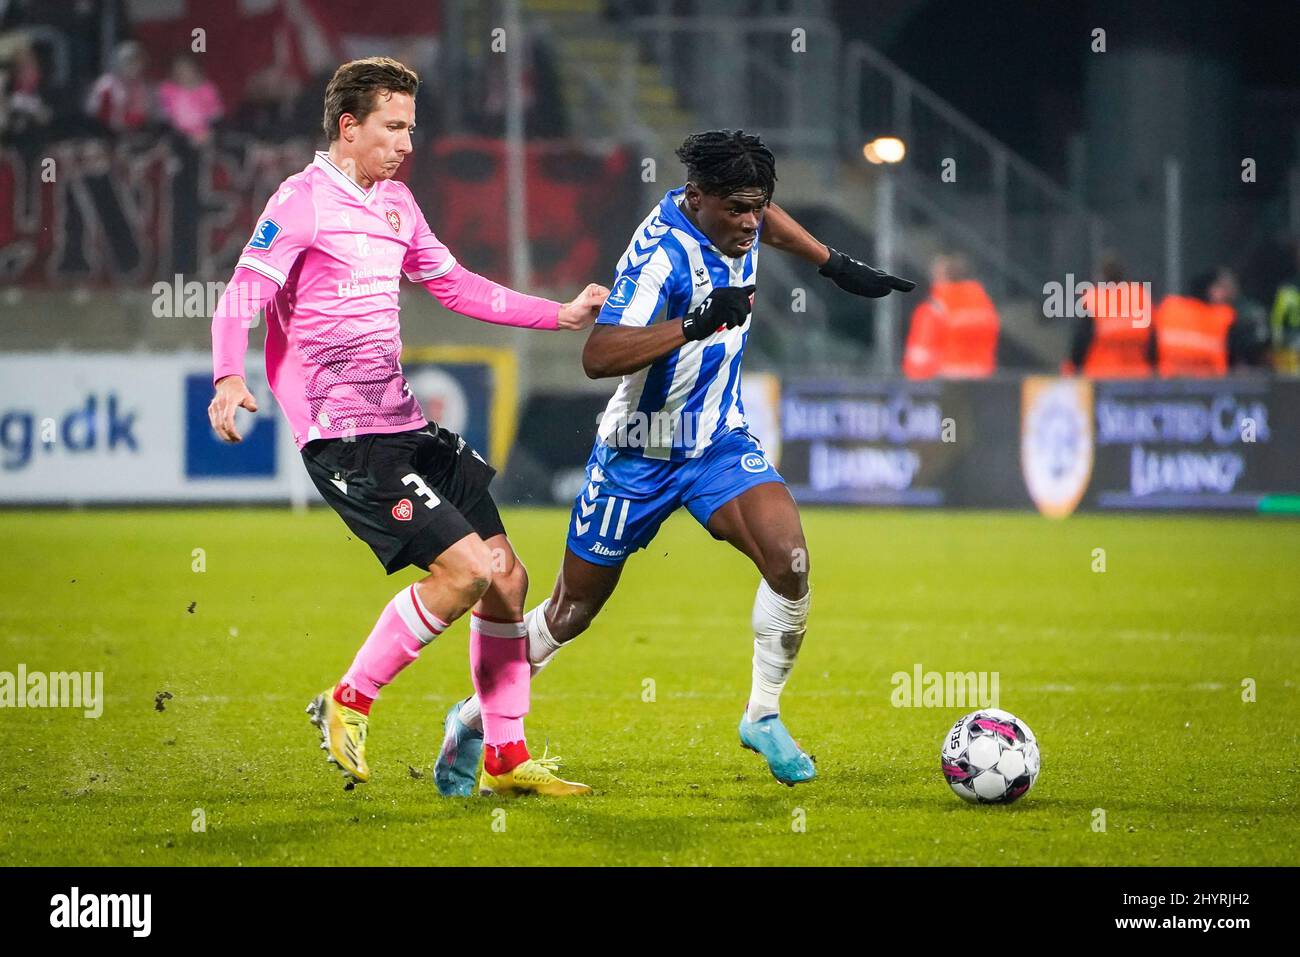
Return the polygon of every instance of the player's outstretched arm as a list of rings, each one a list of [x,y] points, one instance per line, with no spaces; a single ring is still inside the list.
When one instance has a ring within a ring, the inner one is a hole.
[[[562,304],[545,298],[528,295],[498,284],[457,264],[444,275],[424,281],[425,288],[447,308],[460,314],[486,322],[523,328],[581,330],[592,326],[609,292],[607,288],[594,283],[589,285],[572,301]]]
[[[684,317],[651,324],[647,326],[599,325],[593,329],[584,348],[583,357],[584,372],[592,379],[629,374],[645,367],[689,341],[701,340],[724,328],[733,328],[744,323],[750,314],[755,285],[743,287],[723,287],[715,290],[698,306]]]
[[[769,202],[763,217],[762,242],[766,245],[809,262],[820,267],[828,262],[830,255],[829,247],[815,239],[808,231],[775,202]]]
[[[895,291],[908,292],[915,288],[915,282],[890,275],[867,265],[818,241],[783,209],[774,203],[769,203],[764,216],[762,239],[765,244],[819,266],[819,273],[833,281],[844,290],[859,296],[878,298]]]

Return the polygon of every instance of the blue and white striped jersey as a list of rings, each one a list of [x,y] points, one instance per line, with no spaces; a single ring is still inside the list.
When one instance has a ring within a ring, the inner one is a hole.
[[[747,428],[740,393],[742,355],[753,317],[742,325],[684,345],[641,370],[623,377],[601,420],[598,436],[606,445],[649,458],[678,461],[694,458],[731,430]],[[601,324],[640,326],[681,317],[699,305],[716,288],[755,284],[759,240],[740,258],[724,256],[677,206],[685,186],[669,191],[643,221],[621,259],[612,290],[596,321]]]

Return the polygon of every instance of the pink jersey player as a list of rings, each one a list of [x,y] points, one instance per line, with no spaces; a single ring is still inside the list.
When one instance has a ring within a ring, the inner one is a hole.
[[[450,310],[488,322],[540,329],[585,329],[593,322],[609,290],[592,284],[567,305],[510,290],[465,269],[435,236],[406,186],[393,178],[411,148],[417,75],[393,59],[374,57],[342,64],[325,90],[325,129],[331,144],[301,172],[286,179],[267,204],[212,320],[215,396],[209,410],[214,430],[229,442],[241,440],[233,422],[236,408],[257,409],[244,381],[244,358],[251,319],[264,308],[268,324],[265,358],[269,384],[289,423],[313,483],[358,538],[367,543],[390,574],[412,565],[426,574],[390,600],[342,679],[307,708],[329,759],[343,770],[348,788],[371,777],[364,751],[371,707],[382,689],[454,620],[471,610],[470,669],[478,695],[452,707],[445,718],[442,752],[455,757],[436,781],[441,794],[470,795],[482,757],[481,793],[589,794],[590,788],[557,777],[554,759],[530,757],[523,731],[531,680],[524,608],[527,583],[488,487],[495,471],[461,437],[426,419],[400,368],[399,289],[402,277],[421,283]]]

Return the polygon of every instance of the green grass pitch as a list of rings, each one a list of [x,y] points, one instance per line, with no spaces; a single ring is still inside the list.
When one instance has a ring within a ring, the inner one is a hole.
[[[438,798],[429,772],[447,705],[468,690],[467,623],[459,622],[386,690],[373,715],[369,746],[372,782],[345,793],[302,712],[309,698],[340,676],[382,606],[413,572],[388,577],[329,511],[225,510],[4,513],[0,671],[103,671],[107,698],[99,720],[65,709],[0,710],[0,864],[817,865],[1077,864],[1194,865],[1292,864],[1300,841],[1297,653],[1300,649],[1300,522],[1249,518],[1078,516],[1057,524],[1029,514],[805,510],[814,592],[809,633],[783,703],[787,725],[818,761],[818,780],[791,790],[773,781],[760,758],[738,747],[736,726],[749,686],[754,570],[680,513],[626,570],[621,588],[597,622],[536,681],[529,739],[564,756],[562,771],[597,788],[595,797],[565,801]],[[937,752],[958,708],[894,708],[891,675],[919,664],[927,671],[998,671],[1001,705],[1027,721],[1041,741],[1044,771],[1028,797],[1012,807],[966,806],[946,788]],[[533,602],[549,591],[562,552],[566,513],[516,509],[505,517],[532,577]],[[1257,701],[1243,701],[1243,680],[1253,679]],[[194,549],[203,549],[206,571],[192,571]]]

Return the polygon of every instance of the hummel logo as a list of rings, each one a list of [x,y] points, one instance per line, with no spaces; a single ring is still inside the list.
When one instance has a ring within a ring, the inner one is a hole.
[[[280,191],[277,195],[277,205],[283,205],[289,197],[294,193],[294,188],[290,187]]]
[[[593,466],[591,474],[592,481],[598,484],[603,482],[605,478],[605,475],[599,466]]]

